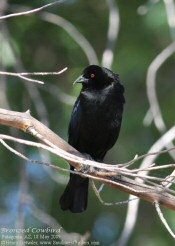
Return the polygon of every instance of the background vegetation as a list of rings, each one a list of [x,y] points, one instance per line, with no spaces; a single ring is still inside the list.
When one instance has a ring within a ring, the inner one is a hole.
[[[80,90],[80,86],[73,87],[72,84],[89,62],[84,52],[71,36],[64,30],[64,23],[60,26],[44,21],[42,13],[12,18],[0,22],[0,54],[1,70],[12,71],[57,71],[68,66],[68,71],[59,76],[51,76],[44,79],[45,85],[35,85],[23,81],[16,77],[0,77],[0,107],[18,111],[25,111],[30,108],[32,115],[48,125],[56,133],[67,140],[67,130],[73,103]],[[114,148],[106,155],[105,163],[123,163],[129,161],[137,154],[141,155],[147,152],[160,135],[153,123],[147,127],[142,123],[149,108],[146,90],[146,76],[149,65],[160,52],[174,40],[174,27],[169,25],[164,1],[148,0],[116,1],[119,10],[120,20],[120,28],[115,47],[112,69],[119,74],[125,89],[126,102],[121,133],[118,141]],[[26,228],[32,226],[43,228],[47,227],[47,222],[46,224],[33,214],[30,203],[20,203],[23,191],[31,196],[35,205],[46,214],[52,217],[68,232],[76,232],[82,234],[90,231],[90,240],[100,242],[100,245],[115,245],[121,234],[125,220],[127,205],[105,207],[99,202],[91,188],[89,194],[89,204],[86,213],[76,215],[61,211],[58,202],[68,180],[68,175],[38,166],[25,163],[1,146],[0,151],[0,227],[15,228],[21,223],[19,215],[23,214],[23,223]],[[109,13],[106,0],[97,1],[67,0],[61,4],[50,8],[45,11],[62,17],[73,25],[89,42],[95,50],[100,64],[107,42],[108,21]],[[152,245],[157,246],[172,245],[173,241],[164,228],[151,204],[141,201],[136,226],[132,235],[127,245]],[[168,129],[174,124],[174,109],[175,101],[174,78],[175,74],[174,65],[174,54],[157,73],[157,93],[164,118]],[[35,8],[52,1],[41,1],[9,0],[4,14],[21,11],[24,6]],[[121,201],[127,199],[128,195],[105,187],[102,195],[105,201]],[[0,132],[26,138],[26,134],[4,127],[0,126]],[[22,150],[31,158],[41,159],[41,154],[31,149]],[[164,210],[170,224],[175,227],[173,212]],[[171,159],[167,154],[158,159],[159,163],[172,163]],[[66,167],[66,163],[51,156],[51,162]]]

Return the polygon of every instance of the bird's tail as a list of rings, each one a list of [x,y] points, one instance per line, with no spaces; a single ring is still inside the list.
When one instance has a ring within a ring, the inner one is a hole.
[[[88,187],[89,179],[87,178],[82,178],[81,176],[73,174],[70,174],[70,178],[66,188],[63,194],[60,199],[60,204],[62,209],[65,210],[69,210],[74,213],[80,213],[87,209],[88,191]]]

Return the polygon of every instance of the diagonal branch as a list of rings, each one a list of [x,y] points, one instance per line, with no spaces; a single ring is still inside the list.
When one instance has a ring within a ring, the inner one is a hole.
[[[23,113],[1,109],[0,110],[0,124],[17,128],[31,134],[38,139],[55,150],[57,155],[61,157],[70,163],[75,167],[77,171],[76,173],[99,181],[108,185],[112,187],[136,196],[152,203],[157,202],[162,205],[170,209],[175,210],[175,197],[169,194],[165,188],[160,186],[154,186],[143,184],[130,178],[125,177],[122,169],[120,174],[120,167],[115,172],[105,164],[85,159],[88,158],[76,150],[65,141],[40,122],[31,116],[29,111]],[[83,170],[87,171],[84,174]]]
[[[0,16],[0,20],[6,19],[8,18],[20,16],[24,15],[28,15],[33,14],[37,12],[41,11],[47,8],[57,4],[60,4],[66,1],[64,0],[60,0],[53,2],[42,6],[34,9],[21,12],[17,13],[7,14],[9,15]]]

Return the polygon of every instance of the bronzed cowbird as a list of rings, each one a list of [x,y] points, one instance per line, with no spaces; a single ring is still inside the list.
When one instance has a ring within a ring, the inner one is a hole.
[[[124,95],[124,88],[120,82],[119,75],[106,68],[95,65],[90,65],[84,69],[82,75],[74,83],[81,83],[82,87],[81,91],[75,103],[71,117],[68,131],[69,139],[69,144],[81,152],[90,155],[92,159],[102,162],[106,153],[115,143],[119,135],[122,119],[123,107],[125,102]],[[66,188],[60,199],[60,205],[63,210],[69,210],[74,213],[78,213],[86,211],[88,195],[88,185],[89,179],[75,174],[70,174],[70,178]],[[75,170],[74,169],[71,165],[71,170]]]

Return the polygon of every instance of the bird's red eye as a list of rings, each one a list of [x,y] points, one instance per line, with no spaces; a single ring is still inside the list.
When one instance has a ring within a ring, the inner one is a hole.
[[[95,76],[95,74],[93,72],[91,75],[91,78],[94,78]]]

